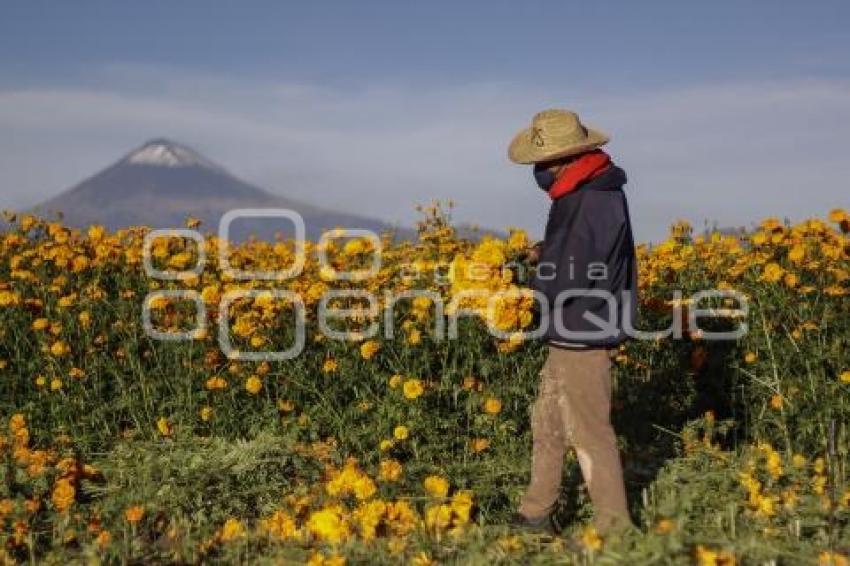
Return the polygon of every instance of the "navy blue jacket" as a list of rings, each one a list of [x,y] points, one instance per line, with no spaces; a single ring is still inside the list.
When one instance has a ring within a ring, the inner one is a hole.
[[[628,317],[634,328],[637,303],[637,270],[633,237],[626,198],[622,188],[626,181],[625,171],[613,164],[605,172],[552,202],[547,222],[542,249],[532,287],[545,295],[549,303],[548,340],[555,345],[580,348],[593,347],[614,347],[629,338],[623,331],[624,317]],[[557,304],[559,294],[567,299]],[[594,316],[605,322],[596,322]]]

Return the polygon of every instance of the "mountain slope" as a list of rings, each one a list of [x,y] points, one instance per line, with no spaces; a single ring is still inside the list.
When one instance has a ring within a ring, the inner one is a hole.
[[[308,239],[317,239],[325,229],[336,227],[369,229],[378,232],[393,229],[388,223],[372,218],[330,210],[273,194],[239,179],[220,166],[187,147],[167,139],[154,139],[134,150],[116,163],[57,196],[37,206],[34,211],[43,215],[51,216],[61,213],[66,224],[80,227],[97,223],[112,229],[140,225],[162,228],[182,228],[188,215],[202,220],[204,229],[216,231],[222,214],[237,208],[284,208],[298,211],[304,219]],[[234,223],[230,237],[240,241],[252,234],[262,238],[271,238],[278,232],[286,236],[292,236],[292,224],[285,220],[253,220],[248,218]],[[401,237],[411,237],[411,230],[399,229],[395,232]]]

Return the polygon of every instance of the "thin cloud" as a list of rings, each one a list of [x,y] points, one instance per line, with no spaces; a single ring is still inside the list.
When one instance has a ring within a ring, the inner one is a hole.
[[[673,219],[687,218],[699,226],[705,218],[723,225],[742,225],[767,215],[798,217],[824,213],[833,206],[848,206],[845,132],[850,131],[850,83],[839,80],[809,80],[716,84],[676,90],[609,94],[568,89],[552,94],[527,85],[488,83],[443,86],[427,89],[384,84],[358,90],[191,75],[172,69],[114,67],[87,85],[0,90],[0,164],[5,174],[1,206],[27,207],[72,185],[146,139],[165,135],[189,144],[240,175],[275,192],[337,208],[411,224],[414,204],[437,198],[457,200],[457,219],[493,227],[520,226],[539,236],[547,210],[545,195],[534,186],[528,169],[508,164],[505,153],[510,136],[538,109],[552,105],[571,106],[614,137],[609,149],[629,173],[633,219],[639,239],[659,238]]]

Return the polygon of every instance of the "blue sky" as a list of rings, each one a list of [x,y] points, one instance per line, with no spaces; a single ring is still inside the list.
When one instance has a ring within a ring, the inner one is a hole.
[[[170,2],[150,0],[143,2],[5,2],[0,9],[0,207],[27,207],[72,185],[151,137],[168,136],[194,147],[241,176],[279,193],[407,223],[414,219],[413,204],[435,198],[456,198],[458,218],[496,227],[515,225],[540,233],[548,202],[533,186],[528,170],[508,164],[504,152],[511,135],[545,106],[567,106],[612,135],[611,153],[628,171],[634,221],[639,238],[658,238],[675,218],[741,225],[769,214],[798,218],[848,204],[847,133],[850,127],[850,4],[845,1],[623,2],[512,1],[460,2]]]

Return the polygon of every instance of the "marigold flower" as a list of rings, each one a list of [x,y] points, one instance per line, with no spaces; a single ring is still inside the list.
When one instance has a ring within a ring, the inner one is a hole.
[[[56,357],[61,357],[69,354],[71,350],[67,343],[60,341],[55,342],[51,345],[49,350],[52,355]]]
[[[419,379],[409,379],[404,382],[403,389],[403,393],[405,397],[410,400],[414,400],[421,396],[424,392],[424,387],[422,383]]]
[[[380,349],[380,344],[376,341],[372,340],[368,340],[360,346],[360,353],[362,358],[366,360],[372,359],[377,353]]]
[[[338,543],[348,538],[350,531],[341,507],[337,506],[331,506],[312,513],[307,522],[307,527],[311,534],[321,540],[333,543]]]
[[[502,401],[496,398],[490,397],[485,400],[483,404],[483,408],[484,412],[490,415],[495,415],[501,412],[502,408]]]
[[[402,465],[396,459],[389,459],[387,460],[382,460],[379,464],[379,473],[378,477],[380,481],[395,482],[400,478],[403,471]]]
[[[234,540],[244,535],[245,531],[244,525],[238,519],[232,518],[228,518],[220,530],[219,537],[222,542],[226,542]]]
[[[490,440],[485,438],[475,438],[471,439],[469,444],[472,452],[477,453],[481,452],[487,449],[490,445]]]
[[[261,390],[263,385],[261,380],[255,375],[251,375],[246,381],[245,384],[245,388],[248,393],[252,395],[258,394]]]
[[[270,535],[279,539],[287,539],[295,536],[298,531],[296,522],[294,518],[286,512],[282,510],[277,510],[270,516],[260,521],[260,528]]]
[[[170,437],[173,433],[173,427],[167,418],[163,416],[158,418],[156,424],[157,429],[160,434],[165,437]]]
[[[423,486],[428,494],[437,498],[443,498],[447,496],[449,488],[449,482],[445,478],[434,475],[430,475],[423,480]]]
[[[66,512],[73,504],[75,499],[76,491],[71,479],[67,478],[61,478],[56,481],[51,495],[51,499],[56,509],[60,512]]]
[[[588,549],[594,551],[601,549],[603,542],[596,530],[593,526],[589,526],[584,528],[581,535],[581,543]]]
[[[402,425],[397,425],[393,431],[393,435],[395,439],[401,441],[407,439],[409,436],[409,430],[406,426]]]

